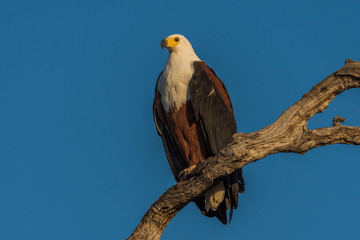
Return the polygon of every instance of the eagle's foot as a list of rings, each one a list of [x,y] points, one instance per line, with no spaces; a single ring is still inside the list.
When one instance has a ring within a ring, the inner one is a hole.
[[[186,180],[191,173],[196,167],[196,165],[193,165],[189,167],[184,169],[180,172],[178,176],[179,180],[179,181],[183,181]]]

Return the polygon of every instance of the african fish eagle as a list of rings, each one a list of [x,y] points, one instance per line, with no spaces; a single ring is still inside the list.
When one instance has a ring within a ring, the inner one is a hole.
[[[183,173],[192,169],[200,162],[216,154],[231,141],[232,134],[236,133],[236,123],[231,102],[227,91],[223,83],[211,68],[197,56],[188,40],[183,35],[175,34],[167,37],[161,41],[161,47],[168,50],[169,56],[163,71],[159,75],[156,85],[153,109],[154,120],[158,133],[161,137],[167,158],[176,181],[180,180]],[[215,216],[224,224],[228,223],[226,210],[230,209],[229,218],[230,223],[233,210],[238,204],[238,193],[244,192],[244,180],[242,176],[242,168],[225,177],[220,182],[209,189],[205,194],[194,201],[204,215],[211,217]]]

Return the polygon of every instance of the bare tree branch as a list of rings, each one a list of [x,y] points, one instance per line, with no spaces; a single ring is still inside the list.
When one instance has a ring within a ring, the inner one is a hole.
[[[186,181],[180,182],[168,189],[150,208],[143,217],[140,223],[132,234],[128,239],[145,239],[158,240],[167,225],[171,220],[183,207],[196,198],[201,195],[224,176],[231,173],[236,169],[240,168],[250,163],[263,158],[269,155],[281,152],[293,152],[302,154],[314,148],[338,143],[360,145],[360,127],[350,127],[337,124],[331,127],[308,130],[307,127],[308,120],[317,113],[324,111],[335,97],[342,92],[352,88],[360,88],[360,63],[347,59],[345,66],[316,85],[297,102],[281,114],[279,118],[272,124],[256,132],[244,134],[245,133],[237,133],[233,135],[232,142],[218,154],[200,163],[194,170]]]

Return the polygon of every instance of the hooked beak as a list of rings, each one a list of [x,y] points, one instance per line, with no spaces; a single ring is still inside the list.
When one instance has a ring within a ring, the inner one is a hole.
[[[167,48],[168,44],[167,40],[165,39],[164,38],[161,42],[161,47],[163,51],[163,48]]]

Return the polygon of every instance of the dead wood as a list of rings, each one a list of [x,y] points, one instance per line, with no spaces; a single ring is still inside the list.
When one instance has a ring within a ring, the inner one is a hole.
[[[237,133],[233,135],[232,142],[217,155],[204,161],[197,166],[186,181],[180,182],[168,189],[150,208],[143,217],[140,223],[128,239],[145,239],[158,240],[167,225],[176,214],[187,204],[202,194],[221,178],[237,169],[257,160],[264,158],[268,155],[283,152],[293,152],[302,154],[314,148],[338,143],[360,145],[360,127],[354,127],[339,125],[344,119],[335,117],[333,127],[320,128],[311,130],[307,129],[307,123],[316,113],[323,112],[334,98],[341,93],[349,89],[360,87],[360,63],[352,60],[348,59],[343,67],[316,85],[298,101],[281,114],[275,122],[268,126],[256,132],[250,133]]]

